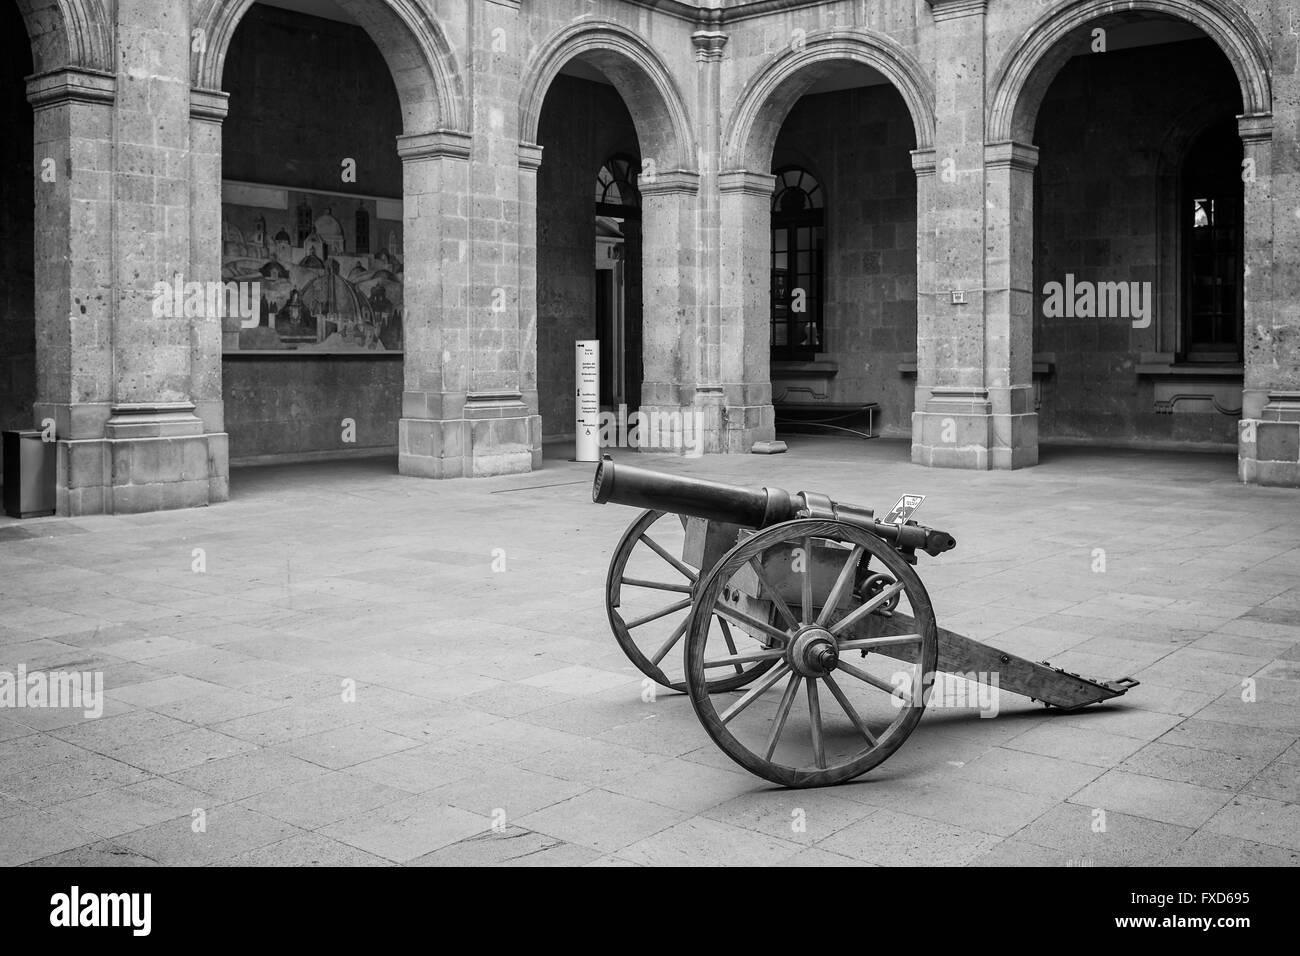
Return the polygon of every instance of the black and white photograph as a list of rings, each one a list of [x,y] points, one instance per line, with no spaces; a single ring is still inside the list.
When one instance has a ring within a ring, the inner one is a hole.
[[[1300,864],[1300,7],[1292,0],[0,0],[0,785],[0,864],[32,900],[6,915],[26,927],[175,939],[179,892],[274,885],[286,914],[319,888],[422,892],[400,868],[861,867],[870,887],[908,885],[873,868],[925,868],[929,895],[994,906],[1012,886],[1023,910],[1067,907],[1055,931],[1204,932],[1221,946],[1264,924],[1259,873]],[[1077,889],[1038,906],[1055,879]]]

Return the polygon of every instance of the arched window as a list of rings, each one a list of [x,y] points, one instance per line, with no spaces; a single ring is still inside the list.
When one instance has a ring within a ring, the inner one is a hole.
[[[612,158],[601,167],[595,185],[596,214],[615,218],[639,218],[641,200],[636,180],[640,164],[635,157],[621,154]]]
[[[1242,171],[1242,146],[1233,118],[1207,129],[1194,141],[1183,162],[1180,217],[1183,234],[1183,275],[1184,287],[1180,351],[1185,362],[1242,362],[1243,304],[1243,231],[1244,195]]]
[[[821,348],[824,340],[823,309],[825,228],[824,213],[824,193],[820,184],[810,172],[800,167],[788,166],[777,170],[771,211],[771,356],[776,359],[811,359]]]

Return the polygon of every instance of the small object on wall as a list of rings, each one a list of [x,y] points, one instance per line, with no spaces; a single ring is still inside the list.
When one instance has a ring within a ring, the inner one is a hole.
[[[967,294],[965,290],[951,290],[951,302],[955,305],[962,305],[967,304]]]

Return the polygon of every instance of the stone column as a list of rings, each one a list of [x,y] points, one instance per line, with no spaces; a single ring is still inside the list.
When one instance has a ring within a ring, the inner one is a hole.
[[[201,282],[221,281],[222,219],[222,123],[227,113],[228,94],[218,90],[192,89],[190,103],[189,193],[190,197],[190,276]],[[222,376],[223,328],[226,323],[234,325],[236,336],[239,319],[205,314],[191,320],[191,396],[207,437],[209,464],[209,503],[224,501],[229,497],[228,437],[225,431]]]
[[[38,173],[35,197],[35,287],[37,386],[33,425],[43,426],[52,421],[58,443],[57,512],[62,515],[96,514],[108,510],[105,477],[108,467],[103,441],[104,427],[111,414],[113,385],[112,330],[113,305],[112,110],[118,78],[112,75],[75,68],[35,76],[28,83],[28,97],[34,109],[34,168]],[[39,173],[50,169],[52,182]]]
[[[918,306],[917,383],[911,460],[924,465],[981,469],[1023,467],[1037,462],[1036,416],[1032,409],[1032,294],[1032,146],[984,143],[985,0],[929,0],[935,20],[934,57],[949,67],[936,74],[936,149],[914,152],[914,168],[918,176]]]
[[[771,363],[770,288],[771,200],[775,180],[771,173],[743,171],[723,172],[719,177],[720,266],[721,365],[725,399],[723,428],[719,450],[730,453],[748,453],[755,442],[773,440],[775,433],[770,377]]]
[[[1288,213],[1300,207],[1300,191],[1295,174],[1285,177],[1273,149],[1274,117],[1269,113],[1239,116],[1238,125],[1251,175],[1247,177],[1244,192],[1244,379],[1242,419],[1239,426],[1239,476],[1245,483],[1300,487],[1300,347],[1300,220]]]
[[[643,328],[644,372],[641,412],[660,424],[690,420],[692,429],[703,428],[705,452],[718,450],[722,428],[722,396],[720,387],[706,380],[705,367],[707,328],[703,320],[695,282],[699,259],[698,212],[699,175],[691,171],[662,171],[641,180],[643,244]],[[641,451],[681,453],[685,450],[669,431],[658,429],[659,442],[649,428],[641,427]]]
[[[1018,143],[999,143],[986,146],[985,247],[985,382],[992,419],[989,468],[1010,469],[1035,465],[1038,461],[1037,415],[1033,395],[1033,342],[1034,278],[1033,183],[1039,155],[1036,147]]]

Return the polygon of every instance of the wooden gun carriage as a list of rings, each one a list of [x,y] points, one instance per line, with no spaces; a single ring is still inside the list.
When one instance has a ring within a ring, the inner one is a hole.
[[[1131,678],[1097,682],[989,646],[937,626],[930,599],[915,569],[918,551],[935,557],[956,547],[952,535],[916,524],[907,508],[896,508],[888,521],[877,520],[872,509],[833,501],[823,495],[772,488],[750,489],[614,463],[607,457],[597,465],[592,499],[644,508],[619,541],[607,574],[606,604],[613,633],[631,662],[656,683],[686,693],[707,733],[730,758],[765,779],[790,787],[820,786],[849,780],[880,764],[899,748],[919,722],[939,672],[1025,696],[1055,707],[1072,709],[1119,696],[1138,683]],[[680,665],[669,656],[684,641]]]

